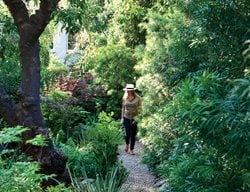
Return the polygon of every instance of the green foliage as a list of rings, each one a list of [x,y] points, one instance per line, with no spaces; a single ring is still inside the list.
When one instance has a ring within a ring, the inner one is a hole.
[[[250,57],[250,40],[246,40],[248,41],[244,41],[246,42],[244,43],[247,47],[242,54],[243,54],[244,58],[244,59],[245,62],[249,61]]]
[[[0,129],[1,131],[4,127],[8,127],[8,125],[6,121],[2,118],[0,118]]]
[[[119,130],[120,123],[113,120],[112,118],[112,114],[108,115],[104,112],[101,112],[98,117],[98,121],[91,127],[87,130],[86,141],[86,142],[91,144],[92,146],[97,159],[96,159],[98,163],[100,168],[99,172],[101,175],[106,174],[108,169],[114,165],[117,159],[117,153],[118,147],[122,142],[122,134],[120,128]]]
[[[111,167],[115,165],[117,161],[117,155],[118,145],[120,145],[122,141],[122,137],[121,130],[119,130],[119,124],[113,120],[111,115],[107,115],[107,114],[103,112],[99,114],[97,122],[93,122],[88,128],[86,133],[84,133],[82,138],[81,143],[75,143],[72,139],[68,139],[67,143],[65,144],[60,143],[59,146],[62,150],[68,157],[68,162],[67,164],[71,173],[73,173],[73,177],[81,177],[84,173],[89,178],[96,178],[98,174],[102,176],[106,175]]]
[[[170,44],[172,43],[169,39],[170,34],[173,34],[176,30],[176,26],[173,25],[183,23],[183,16],[180,12],[176,12],[176,17],[173,16],[173,13],[168,13],[162,15],[153,11],[149,11],[148,16],[148,22],[143,24],[143,27],[147,29],[146,46],[142,45],[137,47],[136,52],[136,56],[139,61],[135,67],[136,71],[141,74],[136,83],[140,90],[142,90],[143,100],[143,114],[146,123],[150,123],[154,118],[149,117],[147,120],[147,116],[151,116],[153,114],[157,115],[161,113],[162,107],[171,97],[169,93],[169,89],[168,85],[172,83],[177,78],[179,78],[177,74],[175,77],[170,77],[170,73],[171,73],[177,69],[166,63],[171,60],[168,53]],[[184,49],[178,49],[179,53]],[[143,127],[142,125],[142,129],[145,130]]]
[[[31,161],[29,158],[18,149],[7,149],[8,143],[18,142],[21,141],[21,133],[28,129],[20,126],[16,127],[11,127],[5,128],[0,131],[0,142],[1,146],[0,155],[0,181],[1,191],[6,192],[13,192],[20,191],[20,192],[35,191],[40,192],[45,191],[41,187],[41,182],[50,178],[50,175],[46,175],[39,173],[40,169],[40,166],[38,162]],[[61,184],[59,185],[45,190],[50,192],[72,191],[68,188]],[[39,146],[44,146],[44,141],[41,136],[38,136],[32,140],[32,144]]]
[[[42,88],[45,92],[49,92],[50,91],[55,87],[56,81],[58,78],[66,74],[68,70],[66,66],[66,65],[59,63],[56,59],[52,57],[53,58],[49,60],[49,64],[43,66],[42,69],[41,78],[42,84]]]
[[[28,129],[21,126],[18,126],[14,128],[4,128],[0,131],[0,135],[1,141],[0,139],[0,144],[6,144],[10,142],[20,142],[21,140],[21,138],[20,137],[23,132],[28,130]]]
[[[79,178],[85,173],[87,177],[96,178],[95,185],[90,187],[100,187],[104,189],[115,191],[119,189],[126,178],[127,174],[123,167],[119,165],[115,168],[111,169],[116,163],[116,153],[118,146],[121,142],[121,134],[118,128],[119,123],[113,121],[111,116],[107,116],[105,113],[101,113],[98,122],[92,126],[92,130],[88,132],[84,142],[82,139],[82,144],[76,144],[72,139],[68,139],[67,144],[60,143],[59,146],[68,157],[68,161],[67,165],[72,173]],[[39,164],[35,162],[31,162],[24,156],[20,155],[14,150],[5,150],[0,151],[0,180],[1,190],[6,191],[19,191],[23,192],[31,190],[34,191],[43,191],[40,186],[40,184],[44,179],[48,179],[50,177],[38,173],[39,169]],[[19,126],[14,128],[4,128],[0,133],[1,137],[0,144],[5,144],[11,142],[17,142],[21,141],[20,134],[28,129]],[[27,142],[38,146],[44,146],[45,142],[44,138],[39,135],[33,139]],[[69,188],[67,188],[62,185],[57,185],[59,186],[47,188],[46,191],[56,192],[57,191],[73,191]],[[104,179],[101,175],[106,175]],[[4,158],[8,155],[8,159]]]
[[[103,178],[99,176],[97,178],[93,185],[88,185],[87,190],[87,191],[92,192],[104,191],[111,192],[117,192],[121,190],[121,186],[125,181],[127,177],[125,170],[123,170],[121,166],[118,166],[113,168],[106,174],[105,178]]]
[[[137,84],[143,92],[143,117],[140,125],[140,133],[142,142],[146,145],[144,160],[155,172],[169,180],[171,191],[245,191],[250,191],[248,178],[249,168],[249,135],[247,130],[249,126],[249,104],[248,100],[249,84],[249,72],[248,48],[244,48],[243,44],[249,38],[249,12],[247,11],[249,4],[243,0],[235,2],[229,1],[205,1],[169,1],[168,6],[161,6],[167,1],[160,1],[149,11],[147,21],[143,25],[147,31],[146,45],[137,47],[136,56],[139,61],[135,68],[141,75]]]
[[[6,6],[0,5],[1,10],[0,19],[1,26],[0,27],[0,42],[1,46],[0,51],[0,64],[1,68],[0,73],[0,80],[1,84],[5,87],[6,91],[12,95],[12,96],[16,96],[17,89],[20,84],[20,76],[21,72],[18,46],[19,38],[16,26],[14,25],[13,20],[7,10]],[[50,62],[50,47],[52,40],[53,28],[50,24],[40,38],[40,55],[42,68],[44,68],[48,66]],[[47,85],[52,82],[53,82],[53,78],[51,74],[51,70],[49,68],[45,73],[42,69],[42,74],[43,78],[42,82]]]
[[[86,129],[85,125],[88,114],[89,113],[82,108],[82,107],[74,105],[74,100],[68,95],[61,91],[56,91],[51,93],[47,99],[44,98],[42,105],[42,109],[44,118],[45,118],[46,124],[50,129],[53,137],[57,141],[66,142],[69,137],[72,137],[75,141],[79,141],[81,138],[81,134],[85,132],[87,130]]]
[[[145,119],[139,124],[140,128],[140,134],[141,140],[145,147],[143,155],[143,162],[147,164],[152,171],[155,171],[158,165],[166,160],[169,156],[169,154],[172,150],[172,145],[174,144],[175,132],[171,129],[174,119],[171,115],[171,111],[167,108],[165,108],[163,112],[160,111],[156,113],[150,117],[145,120]]]
[[[54,35],[56,31],[57,27],[53,21],[52,20],[46,27],[46,28],[39,38],[40,46],[40,55],[42,70],[47,67],[52,63],[52,66],[55,62],[53,56],[51,53],[51,49]],[[52,56],[52,61],[51,59]]]
[[[38,162],[31,162],[24,156],[22,158],[23,154],[19,154],[17,150],[10,150],[6,149],[0,151],[0,181],[1,191],[8,191],[13,192],[18,191],[23,192],[30,191],[42,191],[40,186],[40,182],[45,179],[48,179],[49,177],[42,174],[37,173],[40,168]],[[6,144],[12,142],[16,142],[21,141],[20,134],[28,129],[22,127],[18,126],[19,127],[5,128],[0,132],[1,137],[0,138],[0,144]]]
[[[249,102],[247,101],[248,89],[244,89],[249,86],[249,81],[245,80],[238,80],[232,89],[223,84],[224,80],[211,74],[203,74],[196,83],[189,81],[189,86],[192,91],[193,97],[197,99],[189,104],[189,96],[191,95],[187,94],[187,89],[180,89],[179,95],[176,99],[175,105],[179,119],[179,125],[175,130],[182,135],[179,140],[178,145],[186,145],[189,149],[184,150],[176,149],[181,155],[179,160],[173,159],[172,161],[176,164],[169,167],[173,170],[179,169],[185,173],[185,169],[188,169],[185,175],[179,175],[182,180],[173,180],[172,182],[177,191],[181,191],[178,186],[182,186],[185,190],[189,189],[193,191],[221,191],[234,190],[247,191],[249,189],[242,179],[243,175],[247,174],[249,167],[249,160],[250,156],[248,146],[250,145],[247,130],[249,126],[249,118],[245,115],[249,113]],[[217,89],[229,91],[229,95],[223,94],[218,94]],[[170,171],[170,175],[171,179],[177,179],[175,171]],[[187,187],[185,179],[189,178],[191,184]],[[210,82],[210,90],[205,86]],[[204,158],[200,163],[195,160]],[[186,166],[183,168],[178,166]],[[208,178],[207,174],[211,174]]]
[[[13,94],[13,95],[17,94],[15,93],[20,81],[20,67],[19,63],[18,44],[18,39],[19,39],[16,27],[13,23],[13,21],[8,13],[6,9],[6,7],[2,7],[2,5],[0,5],[0,24],[1,22],[0,29],[0,45],[1,43],[0,52],[0,81],[1,83],[5,88],[7,92]]]
[[[78,74],[82,72],[78,69],[76,69],[76,71],[72,70],[72,75],[71,73],[69,77],[62,77],[58,79],[56,84],[56,88],[66,92],[71,95],[72,95],[77,105],[81,106],[92,114],[97,114],[101,108],[105,105],[103,97],[105,97],[106,93],[103,85],[96,84],[95,79],[95,78],[92,74],[92,73],[87,72],[82,74]]]
[[[70,0],[68,1],[64,1],[63,6],[62,6],[55,12],[54,17],[57,23],[62,22],[67,31],[71,34],[75,34],[81,31],[86,30],[89,32],[98,32],[102,31],[106,28],[107,22],[109,15],[109,13],[107,13],[103,12],[104,6],[104,2],[99,0],[82,0],[80,1]]]
[[[128,83],[136,83],[143,95],[143,112],[141,122],[139,123],[141,140],[145,146],[144,160],[157,174],[169,180],[169,185],[172,191],[184,192],[189,191],[195,192],[238,191],[243,192],[250,191],[249,172],[250,168],[249,133],[250,96],[249,63],[249,15],[250,5],[248,0],[197,1],[193,0],[149,0],[108,1],[94,0],[82,1],[70,0],[65,8],[60,7],[56,16],[57,21],[62,20],[70,34],[78,32],[84,28],[88,34],[88,42],[81,46],[85,48],[83,58],[80,63],[80,69],[93,70],[96,74],[97,85],[104,85],[108,95],[94,100],[103,109],[108,112],[114,111],[116,118],[120,116],[121,99],[123,93],[122,88]],[[77,106],[77,102],[63,93],[56,92],[49,95],[54,101],[47,100],[43,105],[43,110],[47,125],[51,128],[53,137],[68,144],[59,145],[69,157],[68,168],[77,176],[81,176],[84,171],[88,177],[97,178],[94,184],[87,183],[88,191],[119,191],[116,178],[117,170],[110,171],[116,161],[116,151],[121,139],[118,123],[102,112],[96,122],[94,117],[88,115],[85,108]],[[16,30],[11,23],[10,17],[1,8],[1,20],[4,25],[1,35],[0,61],[1,65],[0,78],[9,92],[13,93],[19,80],[18,56],[14,54],[17,50],[15,39]],[[48,56],[48,35],[42,41],[46,42],[42,47],[42,61],[44,65],[43,78],[44,86],[50,90],[59,74],[66,70],[52,61]],[[38,137],[33,141],[29,141],[39,145],[43,144],[43,139]],[[12,137],[19,141],[18,137],[6,134],[3,138],[5,142]],[[74,190],[79,191],[83,190],[82,186],[74,183]],[[11,166],[15,167],[12,161],[3,161]],[[8,153],[13,151],[2,151],[2,155]],[[82,96],[81,90],[75,94]],[[8,30],[12,32],[9,37]]]
[[[143,21],[145,16],[146,16],[147,11],[143,6],[139,6],[137,2],[138,1],[132,0],[123,1],[121,0],[117,0],[115,1],[111,1],[107,3],[107,7],[112,10],[113,14],[112,17],[109,22],[108,35],[108,37],[110,41],[115,43],[116,44],[120,42],[120,43],[124,43],[127,47],[134,48],[138,45],[140,44],[144,44],[145,42],[145,34],[146,36],[145,30],[142,29],[139,24]]]
[[[53,186],[46,188],[46,192],[73,192],[73,190],[69,187],[70,188],[65,187],[65,185],[61,183],[62,184],[59,184],[55,186]]]
[[[66,92],[58,90],[56,90],[49,92],[48,97],[48,98],[53,100],[59,103],[63,103],[71,98],[71,96]]]
[[[92,184],[86,176],[85,179],[86,183],[85,185],[81,184],[79,184],[79,181],[73,183],[74,191],[78,192],[82,191],[93,192],[117,192],[121,191],[121,186],[125,181],[128,175],[128,174],[120,164],[118,164],[116,165],[108,171],[104,178],[102,176],[98,175],[96,179]]]
[[[46,141],[46,139],[43,135],[39,134],[40,135],[36,135],[33,139],[29,140],[28,140],[25,142],[33,145],[36,146],[41,146],[39,147],[46,146],[47,146]]]
[[[102,46],[93,51],[93,55],[86,59],[86,64],[87,69],[94,69],[96,73],[98,73],[99,82],[100,81],[102,81],[107,89],[113,91],[113,89],[115,89],[122,88],[127,81],[133,81],[135,77],[135,73],[133,72],[133,68],[136,62],[134,56],[133,58],[132,50],[121,44],[116,45],[112,44],[110,45]]]
[[[48,178],[44,175],[36,173],[39,169],[39,165],[37,163],[31,162],[16,162],[14,163],[13,163],[10,169],[5,169],[3,165],[0,168],[0,175],[1,181],[0,183],[2,192],[3,191],[8,191],[13,192],[18,191],[23,192],[30,191],[42,191],[41,186],[40,188],[40,183],[42,180]]]
[[[69,139],[67,143],[68,144],[64,144],[60,143],[59,146],[62,151],[68,156],[67,166],[72,174],[73,172],[74,177],[82,177],[84,172],[88,177],[92,178],[95,178],[98,173],[100,166],[97,161],[98,157],[95,155],[93,147],[91,144],[86,144],[82,146],[78,144],[77,144],[70,139]]]
[[[248,29],[249,27],[247,12],[249,12],[245,9],[249,8],[249,4],[245,0],[241,0],[234,3],[231,1],[223,1],[217,2],[205,1],[201,1],[198,3],[191,1],[185,5],[185,13],[189,16],[191,20],[188,26],[187,30],[192,29],[194,25],[194,27],[200,26],[201,35],[197,36],[197,32],[190,37],[193,37],[193,42],[195,42],[195,37],[198,41],[198,45],[194,47],[200,47],[202,52],[199,52],[207,54],[202,58],[200,65],[201,68],[209,68],[214,71],[215,70],[227,76],[233,77],[231,76],[237,77],[241,76],[245,66],[243,63],[242,52],[242,45],[249,35]],[[203,41],[198,40],[203,36]],[[214,12],[215,9],[219,11]],[[185,32],[189,35],[188,31]]]
[[[145,30],[140,28],[139,23],[143,20],[147,10],[143,6],[139,6],[137,2],[133,0],[127,1],[117,1],[107,1],[100,3],[98,0],[91,3],[100,6],[99,13],[100,18],[106,17],[103,21],[109,24],[97,35],[90,32],[94,30],[87,30],[90,40],[90,45],[85,50],[82,61],[79,63],[86,71],[93,70],[96,74],[96,83],[104,86],[108,94],[107,96],[99,97],[97,101],[99,102],[103,110],[109,112],[114,112],[116,118],[120,118],[121,99],[123,94],[122,88],[128,83],[135,83],[137,76],[134,70],[134,66],[136,62],[133,52],[133,48],[141,43],[145,43]]]
[[[107,107],[104,111],[110,112],[114,112],[116,118],[120,116],[121,107],[121,103],[123,92],[122,90],[128,82],[134,83],[136,76],[136,74],[133,68],[136,61],[132,54],[132,50],[123,45],[119,44],[117,45],[108,45],[100,47],[96,49],[90,54],[89,58],[86,58],[85,64],[88,69],[92,69],[98,74],[96,78],[97,84],[102,84],[106,89],[108,94],[106,98],[102,98],[105,102]]]
[[[42,108],[46,123],[51,130],[52,135],[58,143],[63,142],[64,144],[58,144],[69,157],[68,166],[73,173],[77,176],[81,176],[82,172],[86,172],[87,176],[94,177],[98,174],[96,182],[96,186],[101,187],[108,190],[117,191],[124,180],[125,176],[125,171],[120,167],[110,171],[110,168],[116,164],[116,155],[117,148],[121,141],[121,134],[119,130],[119,124],[112,119],[113,118],[104,114],[100,114],[97,124],[93,119],[74,99],[66,94],[58,91],[50,92],[53,88],[56,80],[59,76],[67,72],[67,68],[56,61],[51,59],[50,50],[53,29],[48,28],[40,39],[41,44],[40,48],[42,69],[42,89],[49,97],[42,97]],[[24,155],[18,155],[19,151],[13,150],[5,150],[6,142],[21,142],[20,135],[24,129],[20,127],[20,129],[9,130],[3,129],[0,133],[1,136],[0,141],[1,146],[4,150],[0,152],[0,185],[2,191],[43,191],[40,185],[41,181],[50,177],[39,173],[40,168],[38,163],[32,162]],[[104,2],[99,0],[79,1],[72,0],[67,2],[69,6],[65,9],[61,7],[59,9],[61,15],[56,16],[63,18],[67,30],[74,34],[84,28],[90,31],[103,31],[107,26],[106,22],[109,18],[110,14],[107,10],[103,13]],[[1,35],[0,62],[2,66],[0,72],[0,78],[9,92],[14,94],[19,84],[20,78],[20,71],[17,44],[17,32],[8,14],[1,9],[1,23],[4,23],[4,27],[0,30]],[[135,62],[131,51],[124,46],[112,47],[108,54],[118,48],[120,49],[110,58],[112,65],[110,69],[115,69],[114,57],[118,56],[119,61],[130,67],[134,66]],[[34,138],[26,142],[41,147],[46,145],[46,140],[42,135],[38,135]],[[52,187],[45,191],[70,191],[72,190],[59,185],[54,188]],[[110,85],[109,90],[113,89],[113,82],[106,81],[106,85]],[[26,5],[30,3],[34,3],[38,6],[39,1],[25,1]],[[93,120],[92,127],[89,128],[89,120]],[[127,82],[124,81],[123,85],[120,85],[119,92]],[[100,52],[105,55],[105,48]],[[126,50],[124,55],[122,49]],[[103,175],[107,175],[104,180]],[[89,129],[86,134],[87,127]]]
[[[249,113],[249,80],[243,79],[230,83],[221,78],[217,75],[205,72],[193,80],[188,80],[182,83],[175,94],[175,98],[168,104],[163,112],[167,118],[161,120],[159,115],[145,124],[150,134],[148,132],[142,141],[147,146],[147,150],[143,160],[147,163],[159,173],[169,179],[170,184],[172,191],[231,191],[249,191],[248,181],[244,177],[248,174],[250,153],[249,148],[248,130],[250,121],[247,114]],[[161,128],[160,126],[162,121],[166,124]],[[168,135],[161,135],[168,132],[173,133]]]

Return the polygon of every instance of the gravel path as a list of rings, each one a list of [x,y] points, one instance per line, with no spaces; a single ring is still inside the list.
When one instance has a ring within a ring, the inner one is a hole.
[[[118,157],[123,163],[123,164],[129,172],[129,176],[128,176],[127,180],[122,187],[123,191],[132,192],[153,192],[157,189],[154,186],[156,179],[149,171],[146,165],[142,164],[141,161],[141,157],[142,147],[141,143],[137,141],[135,145],[135,155],[131,155],[125,152],[124,149],[125,145],[121,145],[119,148],[119,153]]]

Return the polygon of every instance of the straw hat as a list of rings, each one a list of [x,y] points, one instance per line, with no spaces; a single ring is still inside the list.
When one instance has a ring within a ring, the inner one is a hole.
[[[127,91],[132,91],[138,89],[134,87],[134,84],[127,84],[125,88],[122,90]]]

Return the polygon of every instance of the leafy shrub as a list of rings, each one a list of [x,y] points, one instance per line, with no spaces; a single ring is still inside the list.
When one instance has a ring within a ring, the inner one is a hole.
[[[104,112],[101,112],[98,117],[98,119],[96,123],[87,130],[86,138],[86,142],[91,144],[96,157],[97,162],[99,166],[99,172],[101,175],[106,174],[110,167],[111,167],[116,163],[117,159],[117,153],[118,147],[121,143],[122,141],[122,134],[120,128],[119,130],[120,123],[117,122],[112,119],[112,114],[108,115]]]
[[[0,63],[1,67],[0,74],[0,81],[1,83],[5,88],[7,92],[13,95],[16,95],[16,89],[17,89],[21,79],[20,74],[20,69],[18,53],[18,35],[16,26],[13,23],[11,18],[6,9],[7,8],[0,5],[1,6],[0,17],[1,24],[0,29],[0,45],[1,43],[0,52]]]
[[[152,171],[156,171],[157,168],[159,164],[160,164],[169,157],[169,154],[172,150],[173,140],[175,137],[175,133],[171,128],[172,124],[171,120],[173,120],[171,117],[170,112],[165,109],[163,113],[156,113],[153,115],[147,118],[143,119],[143,121],[139,124],[140,128],[140,132],[145,132],[141,137],[141,141],[144,145],[145,146],[143,156],[143,162],[147,164]]]
[[[67,71],[68,73],[68,68],[63,64],[57,61],[56,58],[50,56],[51,58],[48,65],[46,66],[47,65],[42,66],[41,79],[42,85],[42,89],[43,87],[44,92],[49,92],[54,89],[54,88],[56,84],[56,80],[63,75],[66,75]]]
[[[121,191],[121,187],[122,185],[125,181],[128,175],[128,173],[121,164],[117,164],[109,170],[106,174],[105,177],[99,176],[98,174],[96,179],[92,184],[86,176],[85,179],[86,183],[85,185],[81,184],[78,183],[80,183],[79,181],[75,182],[73,182],[73,185],[74,191],[78,191],[97,192],[117,192]]]
[[[50,178],[51,176],[39,173],[40,169],[40,166],[38,162],[32,161],[23,153],[18,149],[8,149],[7,147],[8,143],[19,142],[21,141],[21,136],[22,132],[26,131],[28,129],[20,126],[15,127],[5,128],[0,131],[0,181],[1,191],[6,192],[25,192],[30,191],[43,192],[44,190],[41,186],[41,182]],[[46,191],[51,192],[57,192],[62,191],[66,192],[73,191],[69,188],[65,188],[64,184],[60,184],[57,186],[48,188]],[[41,137],[37,137],[29,141],[34,145],[42,146],[46,144],[38,141],[41,141]]]
[[[106,93],[103,86],[94,84],[94,81],[93,81],[95,77],[90,73],[85,73],[84,72],[83,77],[74,77],[74,72],[71,77],[62,77],[58,79],[57,78],[56,87],[59,89],[68,93],[77,99],[79,107],[80,106],[81,106],[88,111],[92,113],[96,114],[101,106],[105,104],[103,102],[101,103],[99,102],[100,98],[106,97]]]
[[[18,88],[20,84],[21,78],[20,56],[18,46],[19,37],[17,28],[12,19],[8,10],[6,6],[1,3],[0,8],[1,9],[0,14],[0,45],[1,43],[0,52],[0,62],[1,66],[0,75],[0,80],[1,84],[5,87],[6,91],[11,94],[14,98],[17,97],[16,93]],[[54,76],[58,75],[58,71],[63,72],[65,67],[66,66],[60,65],[53,60],[51,63],[50,57],[51,57],[50,52],[50,48],[52,37],[52,25],[48,25],[48,26],[41,37],[40,46],[40,54],[42,69],[42,85],[46,84],[48,89],[50,84],[53,82]],[[49,69],[48,67],[48,63],[50,63]],[[55,65],[58,67],[50,67]]]
[[[88,71],[89,70],[93,71],[97,74],[95,82],[104,86],[107,93],[107,97],[100,97],[98,101],[102,100],[105,105],[103,110],[109,113],[114,112],[114,118],[120,118],[121,104],[123,93],[122,89],[124,88],[127,83],[131,83],[135,82],[136,74],[134,70],[134,67],[136,60],[131,49],[122,44],[107,44],[109,45],[99,47],[93,50],[93,54],[89,54],[89,56],[85,58],[82,62]]]
[[[67,144],[59,144],[60,147],[68,157],[68,163],[67,165],[72,173],[79,179],[86,174],[85,177],[96,178],[95,184],[90,188],[97,190],[98,187],[107,190],[118,191],[125,180],[127,176],[127,173],[123,167],[114,161],[114,156],[116,156],[116,151],[120,140],[120,133],[116,126],[116,122],[112,121],[112,118],[102,113],[99,118],[98,125],[94,126],[97,130],[98,134],[88,133],[89,137],[95,136],[93,137],[100,140],[103,129],[106,129],[107,134],[115,134],[107,139],[107,135],[104,135],[106,139],[102,140],[102,145],[95,147],[96,141],[91,142],[80,148],[72,139],[68,140]],[[4,128],[0,133],[0,144],[2,145],[2,149],[0,153],[0,183],[2,191],[18,191],[23,192],[30,191],[44,191],[41,187],[40,183],[45,179],[48,179],[50,176],[45,175],[38,173],[40,168],[38,162],[32,162],[24,155],[15,150],[8,150],[3,148],[6,143],[13,142],[17,142],[21,141],[21,133],[27,129],[20,127],[15,128]],[[45,190],[49,192],[70,191],[74,191],[70,188],[66,188],[62,183],[54,187],[50,187]],[[108,139],[112,139],[109,143],[111,150],[107,150],[102,153],[100,152],[103,145],[106,149],[105,143]],[[42,146],[40,136],[28,142]],[[73,184],[74,190],[76,192],[76,186]],[[107,123],[102,127],[101,123]],[[91,138],[85,139],[90,142]],[[104,173],[105,178],[101,177]],[[110,168],[115,165],[115,168]],[[102,171],[101,175],[98,174]],[[104,159],[106,160],[104,165]],[[107,126],[107,128],[103,128]]]
[[[137,1],[137,3],[133,0],[121,1],[123,0],[118,0],[114,3],[109,1],[106,6],[107,8],[113,12],[113,16],[110,21],[109,24],[108,33],[110,42],[117,43],[123,43],[128,47],[133,48],[140,44],[144,44],[145,42],[145,38],[146,32],[145,30],[141,28],[140,24],[144,19],[147,12],[147,11],[144,6],[150,2],[146,1]]]
[[[65,101],[68,102],[70,101],[71,96],[66,92],[58,90],[56,90],[49,92],[48,97],[48,98],[60,103],[64,103]]]
[[[117,164],[117,155],[118,145],[121,144],[122,138],[121,130],[119,128],[119,123],[113,120],[112,115],[108,115],[103,112],[99,114],[97,122],[94,122],[89,126],[80,143],[75,143],[72,139],[68,139],[67,144],[58,144],[62,150],[68,157],[68,161],[67,165],[69,169],[73,176],[78,178],[83,179],[82,177],[86,177],[94,179],[97,179],[96,182],[106,182],[107,178],[103,179],[105,175],[109,174],[110,170]],[[125,172],[126,171],[119,166],[119,170],[115,177],[124,177]],[[119,187],[123,180],[115,178],[116,185],[119,183]],[[111,183],[112,185],[115,183]]]
[[[73,187],[67,187],[69,188],[65,187],[65,185],[61,183],[62,184],[59,184],[55,186],[53,186],[46,188],[46,192],[72,192],[75,191],[71,188]]]
[[[249,181],[248,177],[249,171],[249,157],[250,159],[248,134],[249,122],[249,93],[250,81],[247,79],[242,79],[230,82],[225,80],[218,75],[206,72],[194,79],[183,82],[176,93],[175,99],[166,106],[172,119],[176,122],[165,125],[165,132],[169,125],[175,137],[167,137],[170,141],[163,140],[158,142],[159,135],[150,135],[150,143],[145,142],[149,150],[146,154],[146,162],[150,161],[147,157],[154,160],[155,164],[153,167],[159,174],[169,179],[171,190],[180,192],[189,191],[249,191]],[[154,149],[161,151],[165,148],[170,149],[166,154],[155,153]]]
[[[0,133],[0,143],[4,148],[0,151],[0,181],[1,191],[8,191],[12,192],[16,191],[25,192],[30,190],[33,191],[42,191],[40,184],[41,181],[49,177],[38,173],[39,169],[39,164],[36,162],[31,162],[25,155],[21,153],[17,150],[13,150],[7,149],[3,146],[11,142],[17,142],[21,141],[21,133],[28,129],[19,126],[18,127],[8,128],[4,128]]]
[[[96,174],[97,175],[99,170],[99,166],[100,166],[97,161],[98,157],[95,155],[93,147],[91,144],[87,144],[82,146],[78,144],[77,144],[71,140],[68,140],[67,144],[64,144],[60,143],[59,146],[63,152],[67,155],[68,158],[67,165],[71,173],[73,173],[74,177],[82,177],[84,172],[88,178],[96,178]]]
[[[249,103],[247,98],[249,87],[249,79],[244,77],[244,71],[249,72],[248,48],[243,52],[243,44],[247,40],[249,35],[247,22],[249,5],[245,0],[235,2],[229,1],[190,1],[169,2],[168,6],[162,6],[164,2],[156,3],[156,6],[149,10],[147,21],[144,26],[147,30],[146,45],[138,47],[136,54],[139,61],[135,68],[142,74],[137,83],[143,92],[143,100],[144,116],[140,125],[143,137],[142,141],[146,146],[144,159],[157,173],[169,180],[171,191],[207,191],[249,191],[249,130]],[[233,83],[238,78],[242,79]]]
[[[53,137],[59,142],[59,141],[66,142],[69,137],[71,137],[75,139],[73,140],[79,141],[82,133],[87,130],[86,129],[85,125],[88,113],[88,112],[83,109],[82,107],[74,105],[74,100],[64,92],[56,91],[49,95],[48,99],[43,98],[42,108],[43,114],[47,125],[50,129]]]
[[[42,180],[48,178],[44,175],[36,173],[39,171],[39,166],[37,163],[31,162],[17,162],[13,163],[9,169],[4,168],[5,164],[1,161],[0,171],[1,177],[0,175],[1,180],[0,184],[1,186],[1,190],[4,191],[17,192],[15,191],[25,192],[30,190],[33,191],[42,191],[41,186],[40,188],[40,183]]]
[[[242,179],[248,174],[249,166],[249,158],[250,156],[248,148],[249,144],[246,127],[249,127],[249,121],[246,115],[249,113],[249,103],[246,98],[247,90],[244,86],[249,86],[249,81],[244,80],[240,80],[231,91],[229,90],[229,95],[220,95],[220,92],[216,91],[216,87],[221,90],[228,88],[222,85],[223,80],[210,75],[205,75],[200,79],[210,82],[210,90],[205,87],[204,81],[189,87],[193,90],[193,98],[198,99],[191,103],[187,109],[183,104],[186,99],[183,88],[180,94],[183,98],[183,102],[178,102],[178,109],[183,128],[185,124],[188,125],[188,129],[178,130],[190,136],[189,140],[184,140],[186,144],[192,150],[191,154],[187,155],[191,151],[185,151],[181,153],[184,158],[181,162],[175,161],[176,164],[170,169],[175,170],[185,163],[185,167],[179,169],[181,171],[187,168],[191,170],[186,175],[182,175],[183,182],[173,182],[175,188],[182,185],[185,190],[189,189],[193,191],[226,191],[230,190],[237,191],[249,191],[249,181]],[[186,181],[188,177],[191,185],[187,186]],[[174,170],[171,178],[177,178]],[[215,79],[210,81],[211,76]],[[204,98],[204,90],[205,92],[206,98]],[[179,145],[183,145],[183,142],[179,143]],[[189,166],[191,162],[193,165]],[[202,161],[200,161],[204,157]]]

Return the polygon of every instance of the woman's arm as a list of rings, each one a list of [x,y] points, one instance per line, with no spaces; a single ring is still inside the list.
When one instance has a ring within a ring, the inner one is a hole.
[[[124,99],[122,100],[122,104],[121,117],[121,122],[123,122],[124,113],[125,109],[124,103]]]
[[[140,96],[138,94],[138,99],[139,97],[138,102],[138,113],[140,113],[141,115],[142,111],[142,100]]]

